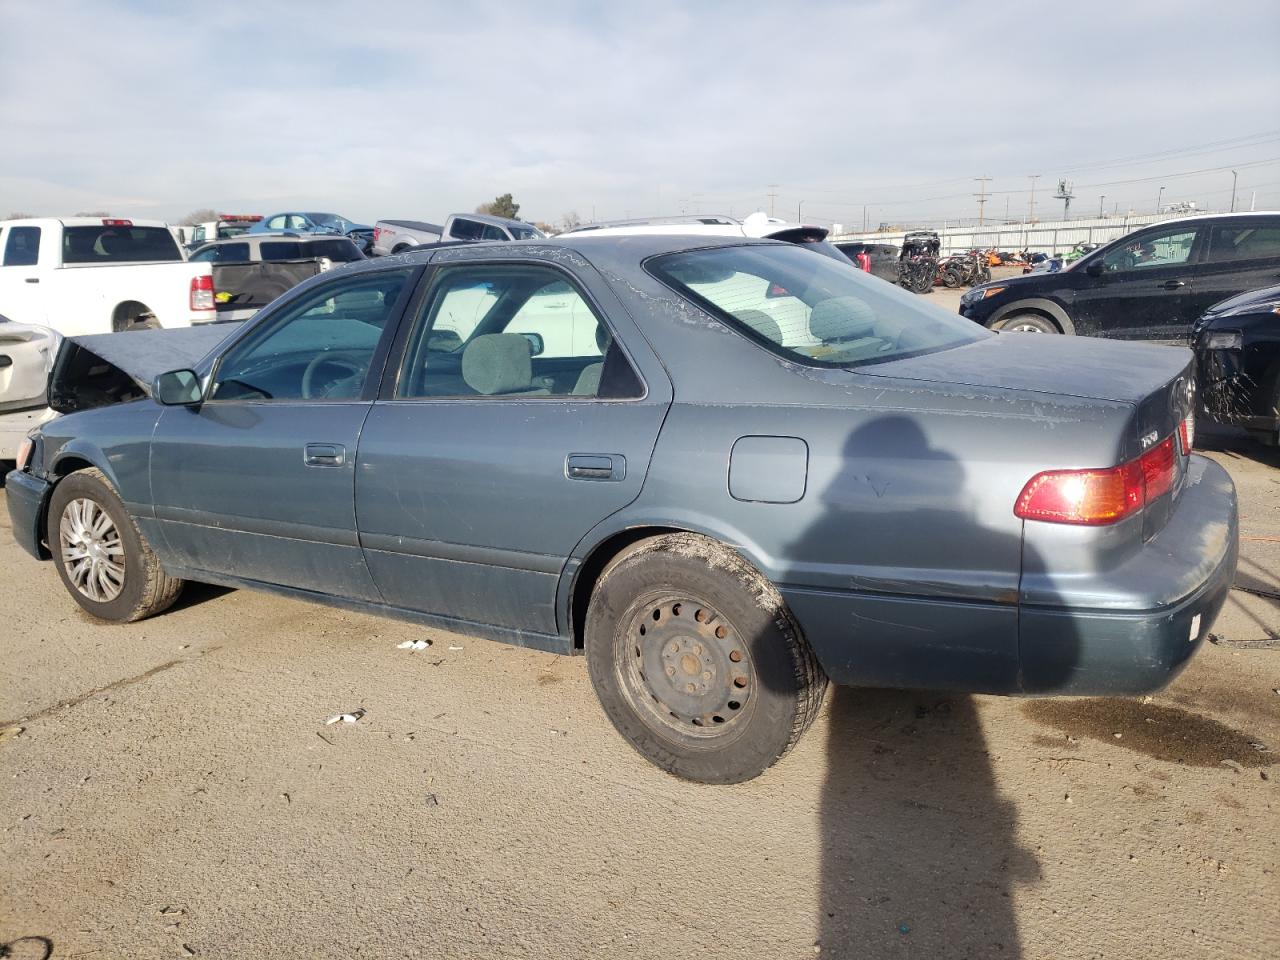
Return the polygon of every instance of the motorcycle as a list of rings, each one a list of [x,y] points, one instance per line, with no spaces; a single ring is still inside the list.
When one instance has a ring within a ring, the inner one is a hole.
[[[906,289],[918,294],[930,293],[938,267],[938,259],[941,243],[939,235],[931,231],[916,231],[905,235],[898,265],[898,283]]]

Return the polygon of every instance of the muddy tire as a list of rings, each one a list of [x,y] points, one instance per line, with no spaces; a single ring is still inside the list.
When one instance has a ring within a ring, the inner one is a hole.
[[[738,783],[760,775],[789,751],[817,716],[828,680],[774,586],[733,551],[707,538],[688,533],[646,539],[626,550],[606,567],[595,587],[586,617],[586,653],[591,680],[604,710],[619,733],[646,759],[676,776],[705,783]]]
[[[1039,314],[1031,313],[1020,313],[1004,318],[995,328],[1002,331],[1060,334],[1061,332],[1054,322]]]
[[[185,581],[165,575],[156,556],[104,475],[94,467],[70,474],[55,487],[48,510],[47,538],[59,575],[68,592],[88,613],[102,620],[123,623],[143,619],[167,609],[178,598]]]

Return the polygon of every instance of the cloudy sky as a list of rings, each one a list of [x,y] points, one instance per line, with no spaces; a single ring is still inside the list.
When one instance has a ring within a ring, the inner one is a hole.
[[[239,2],[0,0],[0,216],[18,210],[53,215],[88,210],[173,220],[200,206],[247,212],[323,208],[369,223],[380,217],[436,219],[511,191],[526,219],[554,221],[572,209],[588,220],[681,211],[744,214],[763,208],[817,222],[876,223],[977,216],[975,177],[990,176],[987,217],[1024,216],[1031,174],[1038,174],[1036,212],[1042,217],[1062,210],[1048,195],[1062,176],[1075,182],[1074,211],[1153,209],[1159,196],[1225,209],[1237,169],[1240,205],[1280,208],[1280,11],[1275,0],[1032,3],[792,2],[494,3]]]

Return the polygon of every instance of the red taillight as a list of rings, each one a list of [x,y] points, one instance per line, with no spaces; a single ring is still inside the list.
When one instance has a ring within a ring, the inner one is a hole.
[[[871,272],[870,256],[866,252],[855,254],[855,261],[860,268],[865,272]]]
[[[375,226],[373,233],[373,239],[376,243],[379,240],[383,231],[383,228]]]
[[[208,274],[192,278],[190,286],[190,310],[195,311],[214,310],[216,307],[214,295],[213,278]]]
[[[104,218],[102,221],[102,226],[132,227],[133,225],[132,221],[127,219]]]
[[[1136,460],[1108,469],[1060,470],[1038,473],[1024,487],[1015,504],[1014,514],[1022,519],[1081,525],[1102,525],[1117,522],[1169,491],[1174,484],[1176,463],[1174,436],[1170,436]]]
[[[1190,411],[1179,425],[1178,431],[1181,444],[1181,450],[1184,455],[1188,455],[1192,452],[1195,436],[1195,428],[1194,411]]]

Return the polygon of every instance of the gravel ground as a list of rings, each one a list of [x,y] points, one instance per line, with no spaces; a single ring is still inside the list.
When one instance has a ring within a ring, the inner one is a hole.
[[[1033,701],[911,692],[833,690],[818,722],[793,754],[756,782],[717,789],[678,781],[645,764],[612,731],[594,701],[582,662],[253,593],[193,588],[170,614],[128,627],[95,625],[66,597],[51,566],[33,563],[15,546],[0,508],[0,730],[0,956],[40,956],[71,957],[788,957],[1269,958],[1280,956],[1277,760],[1280,743],[1280,653],[1255,646],[1207,645],[1171,688],[1151,699]],[[1280,456],[1241,440],[1217,437],[1207,443],[1237,480],[1243,507],[1241,586],[1280,587]],[[1276,602],[1235,591],[1215,631],[1228,641],[1257,641],[1280,628]],[[364,708],[358,723],[325,726],[328,716]],[[423,652],[396,650],[399,641],[430,638]]]

